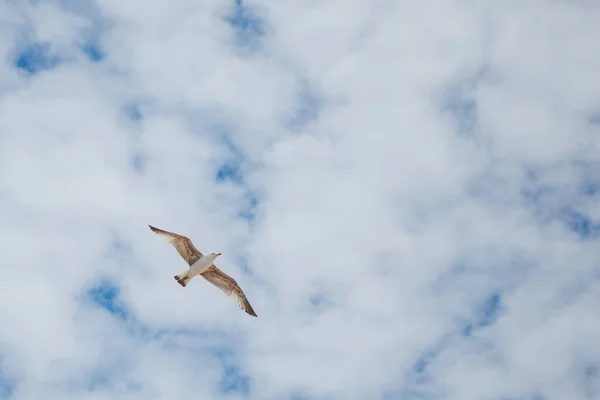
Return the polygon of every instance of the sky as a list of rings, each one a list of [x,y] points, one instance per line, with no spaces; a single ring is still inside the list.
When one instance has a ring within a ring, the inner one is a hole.
[[[146,400],[175,398],[273,400],[575,400],[600,399],[600,53],[595,51],[600,33],[600,2],[589,0],[474,1],[342,0],[277,1],[157,0],[10,0],[0,2],[0,238],[0,400]],[[202,253],[222,252],[216,265],[237,280],[259,317],[251,318],[200,276],[183,289],[172,278],[186,266],[170,244],[150,231],[148,224],[190,237]]]

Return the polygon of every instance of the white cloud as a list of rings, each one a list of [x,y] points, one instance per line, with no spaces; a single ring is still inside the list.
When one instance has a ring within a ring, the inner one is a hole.
[[[597,336],[599,197],[597,187],[600,58],[594,52],[600,9],[592,2],[528,2],[265,2],[233,3],[152,0],[148,2],[39,2],[0,5],[0,74],[0,231],[5,245],[0,256],[0,399],[70,399],[190,397],[248,399],[592,399],[599,395]],[[184,291],[171,277],[186,267],[173,248],[147,229],[147,223],[190,236],[202,252],[222,251],[219,266],[239,282],[260,317],[249,318],[215,288],[197,278]],[[94,303],[94,297],[120,309],[121,315]]]

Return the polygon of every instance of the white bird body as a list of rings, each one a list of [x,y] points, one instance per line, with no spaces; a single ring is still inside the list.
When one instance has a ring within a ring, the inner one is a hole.
[[[218,255],[212,252],[211,254],[203,256],[192,264],[187,270],[177,275],[178,279],[184,279],[188,281],[192,278],[205,272],[211,266]]]

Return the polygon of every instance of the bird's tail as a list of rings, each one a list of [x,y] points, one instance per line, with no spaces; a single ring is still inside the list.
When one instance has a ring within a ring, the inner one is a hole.
[[[188,271],[186,271],[184,272],[174,276],[174,279],[183,287],[184,287],[188,284],[191,279],[191,277],[188,277]]]

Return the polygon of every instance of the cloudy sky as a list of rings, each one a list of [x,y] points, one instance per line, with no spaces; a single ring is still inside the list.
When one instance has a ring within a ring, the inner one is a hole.
[[[0,2],[0,236],[0,400],[200,399],[301,400],[573,400],[600,399],[600,52],[600,3],[594,0],[475,1],[341,0],[278,1],[158,0],[10,0]],[[203,253],[222,252],[217,265],[239,282],[259,317],[249,317],[215,287],[198,277],[183,290],[172,278],[186,267],[170,244],[148,230],[148,224],[189,236]]]

